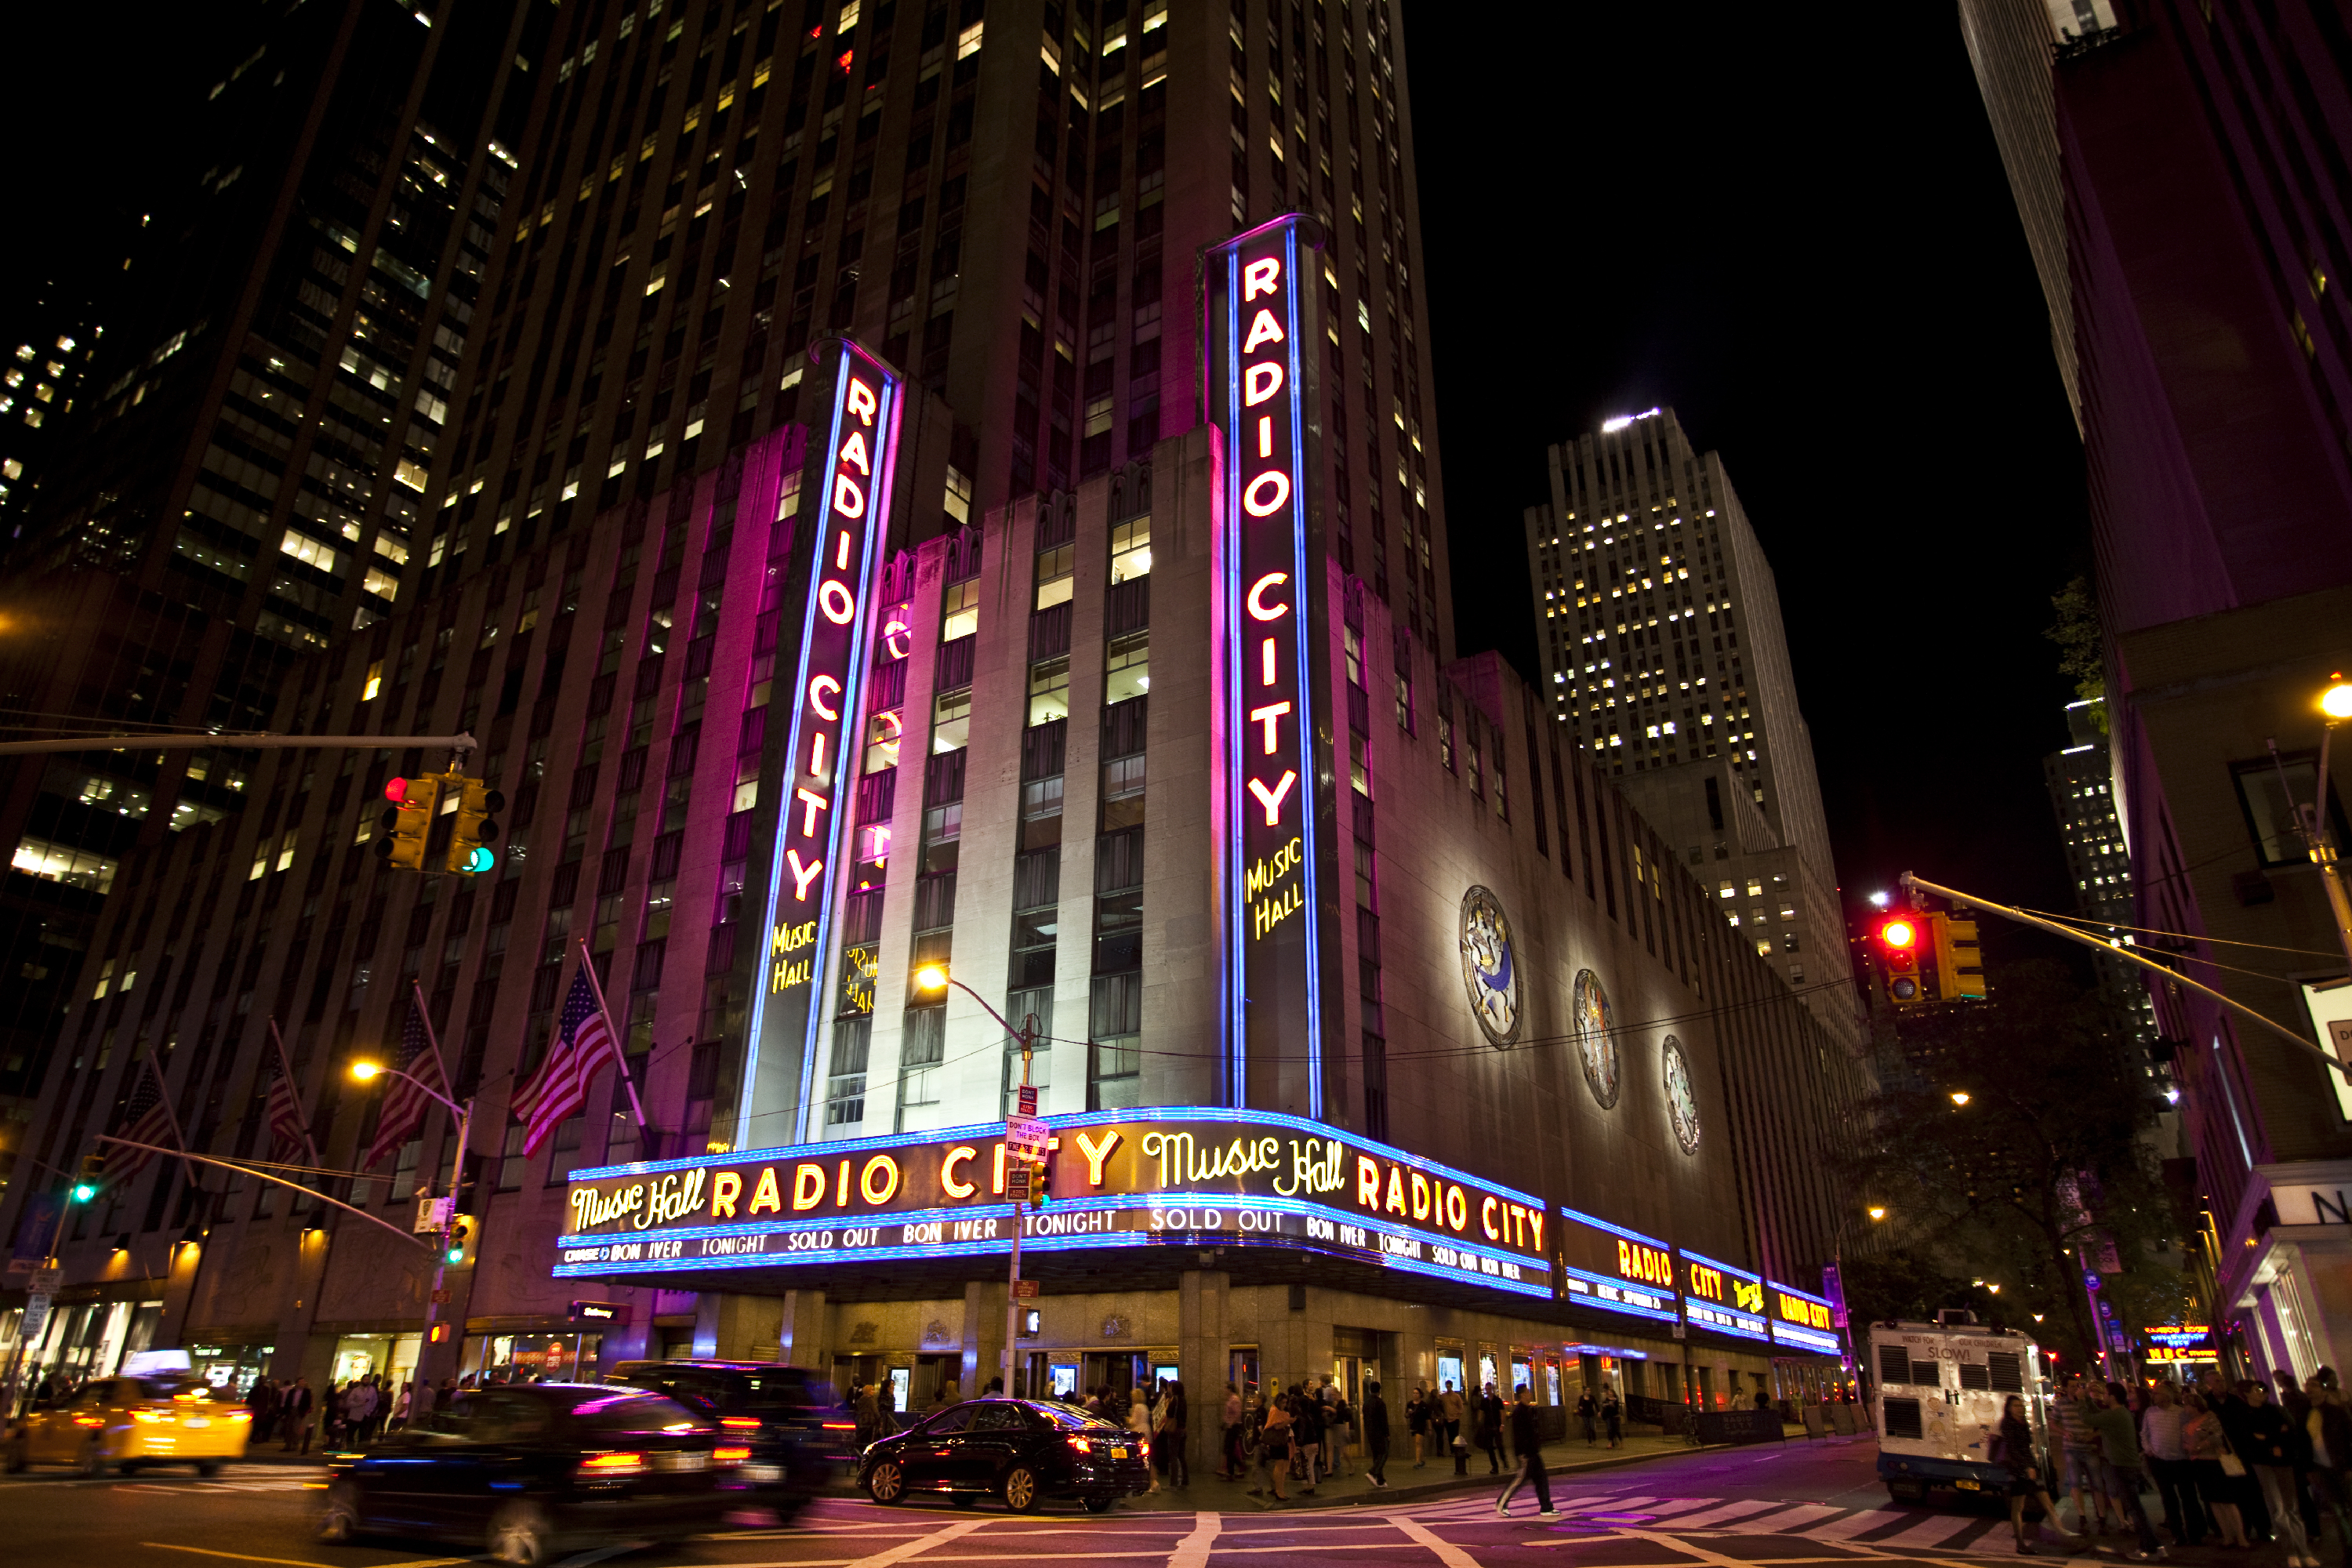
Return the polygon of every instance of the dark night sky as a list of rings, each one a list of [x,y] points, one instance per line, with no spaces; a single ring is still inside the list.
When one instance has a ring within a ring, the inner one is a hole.
[[[1719,450],[1773,565],[1849,902],[1909,869],[1992,898],[2071,910],[2062,853],[2039,766],[2064,734],[2049,596],[2090,564],[2082,454],[2050,350],[2045,308],[1950,4],[1850,8],[1577,5],[1515,9],[1507,50],[1441,6],[1408,7],[1408,43],[1445,486],[1462,651],[1495,645],[1531,679],[1539,671],[1533,616],[1483,611],[1529,604],[1520,513],[1549,497],[1545,447],[1618,413],[1673,405],[1696,444]]]
[[[1907,868],[1988,896],[2071,908],[2038,760],[2063,736],[2048,596],[2089,563],[2081,454],[2050,353],[2043,306],[1950,4],[1851,8],[1577,5],[1515,7],[1503,35],[1427,0],[1406,7],[1440,428],[1464,652],[1494,642],[1530,679],[1538,669],[1519,515],[1547,495],[1544,447],[1617,412],[1672,404],[1696,443],[1719,449],[1775,568],[1844,887],[1856,898]],[[21,75],[20,115],[64,132],[11,171],[26,231],[98,235],[160,168],[152,139],[192,94],[185,60],[204,57],[205,9],[150,3],[114,7],[45,7],[12,23],[12,41],[42,68]],[[0,247],[0,326],[51,268],[37,246]]]

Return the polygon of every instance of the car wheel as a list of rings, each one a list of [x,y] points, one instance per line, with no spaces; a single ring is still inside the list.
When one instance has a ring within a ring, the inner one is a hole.
[[[537,1505],[520,1500],[509,1502],[497,1511],[489,1526],[488,1545],[493,1560],[506,1564],[535,1565],[546,1563],[553,1556],[551,1532],[546,1515]]]
[[[952,1494],[951,1501],[958,1509],[970,1509],[977,1506],[981,1500],[981,1495],[969,1492],[959,1492]]]
[[[86,1479],[101,1479],[108,1473],[110,1463],[105,1454],[102,1437],[93,1436],[85,1446],[79,1465],[79,1473]]]
[[[330,1486],[317,1529],[318,1540],[330,1543],[347,1543],[357,1540],[362,1531],[362,1494],[358,1485],[344,1479]]]
[[[1038,1500],[1038,1477],[1034,1468],[1024,1464],[1016,1464],[1007,1472],[1003,1484],[1003,1493],[1008,1508],[1014,1512],[1033,1511]]]
[[[1115,1500],[1109,1496],[1096,1496],[1090,1495],[1082,1499],[1082,1505],[1087,1513],[1101,1514],[1108,1512],[1112,1507]]]
[[[866,1477],[866,1489],[873,1500],[879,1504],[891,1505],[901,1501],[906,1489],[902,1467],[896,1460],[885,1459],[877,1462]]]
[[[222,1467],[219,1460],[197,1461],[196,1468],[197,1474],[202,1478],[209,1479],[218,1476]]]

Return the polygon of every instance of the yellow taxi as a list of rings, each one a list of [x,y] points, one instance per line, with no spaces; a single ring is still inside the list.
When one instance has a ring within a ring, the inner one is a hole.
[[[183,1373],[95,1379],[68,1399],[37,1407],[16,1424],[6,1450],[5,1468],[12,1473],[41,1464],[73,1466],[89,1478],[158,1465],[193,1464],[201,1476],[215,1475],[222,1462],[243,1458],[251,1431],[251,1412],[243,1405],[223,1400],[205,1382]]]

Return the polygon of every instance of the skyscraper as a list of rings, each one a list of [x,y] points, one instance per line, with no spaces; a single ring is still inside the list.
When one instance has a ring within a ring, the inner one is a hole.
[[[2111,942],[2135,942],[2130,850],[2116,805],[2109,753],[2098,715],[2105,699],[2087,699],[2066,705],[2069,745],[2044,758],[2043,771],[2066,854],[2069,878],[2074,882],[2076,912],[2103,927],[2095,933]],[[2101,983],[2132,1016],[2135,1036],[2143,1048],[2155,1047],[2158,1038],[2154,1005],[2137,967],[2103,952],[2093,957]],[[2151,1060],[2150,1076],[2169,1081],[2169,1070]]]
[[[1696,453],[1671,409],[1652,409],[1549,448],[1553,500],[1527,512],[1529,560],[1551,719],[1676,847],[1691,874],[1714,887],[1722,913],[1801,991],[1822,1021],[1856,1051],[1862,1042],[1856,999],[1847,980],[1838,888],[1808,729],[1801,710],[1771,570],[1717,453]]]
[[[138,237],[103,346],[5,556],[0,694],[15,723],[234,731],[261,729],[294,657],[390,612],[411,552],[478,293],[554,5],[305,5],[281,0],[226,25],[217,52],[189,66],[173,136],[158,149],[157,205]],[[0,898],[0,969],[43,978],[0,999],[0,1092],[31,1092],[98,908],[126,854],[164,835],[238,812],[254,760],[227,746],[203,752],[103,751],[0,762],[0,832],[12,861]]]
[[[157,1061],[195,1140],[250,1153],[262,1137],[268,1019],[278,1020],[329,1163],[366,1146],[378,1109],[345,1069],[396,1037],[417,994],[476,1117],[481,1260],[448,1285],[457,1336],[423,1348],[382,1326],[425,1303],[395,1241],[341,1227],[317,1290],[291,1291],[305,1212],[146,1172],[68,1224],[71,1278],[93,1275],[110,1226],[155,1255],[187,1231],[250,1265],[178,1273],[160,1302],[104,1285],[58,1344],[120,1310],[205,1344],[236,1375],[425,1355],[433,1373],[533,1365],[589,1279],[635,1310],[588,1358],[685,1352],[784,1357],[829,1375],[982,1386],[1005,1353],[1011,1384],[1292,1379],[1309,1370],[1525,1384],[1550,1404],[1577,1383],[1719,1403],[1835,1375],[1827,1303],[1811,1292],[1842,1222],[1823,1029],[1714,912],[1712,897],[1494,656],[1452,660],[1394,7],[769,6],[712,3],[564,14],[518,156],[520,166],[397,609],[300,660],[275,721],[304,732],[479,735],[478,773],[509,795],[500,865],[471,879],[392,871],[373,855],[383,784],[442,761],[397,750],[271,759],[249,784],[264,807],[131,858],[69,1017],[36,1157],[68,1163],[101,1130],[135,1065]],[[509,1114],[584,963],[593,964],[637,1098],[606,1077],[540,1150]],[[1051,1209],[1017,1215],[1004,1126],[1025,1075],[1055,1149]],[[363,1183],[320,1179],[380,1208],[463,1163],[437,1115]],[[998,1262],[1018,1227],[1037,1304],[1012,1316]],[[247,1298],[290,1301],[265,1331],[231,1322]],[[612,1239],[615,1203],[643,1206],[645,1234]]]

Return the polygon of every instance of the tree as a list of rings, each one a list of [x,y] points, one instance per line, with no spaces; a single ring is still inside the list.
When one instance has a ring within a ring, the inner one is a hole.
[[[2079,698],[2099,703],[2092,715],[2101,733],[2107,732],[2101,625],[2096,604],[2087,579],[2078,575],[2051,600],[2059,618],[2043,635],[2060,647],[2060,671],[2074,681]]]
[[[1894,1234],[1863,1268],[1864,1284],[1890,1303],[1966,1305],[1953,1294],[1961,1281],[1982,1280],[1980,1318],[1997,1299],[1999,1317],[2083,1365],[2100,1342],[2083,1280],[2089,1267],[2125,1331],[2177,1319],[2184,1307],[2175,1214],[2144,1134],[2153,1124],[2157,1101],[2122,1014],[2102,991],[2083,991],[2062,965],[2035,960],[2011,967],[1992,998],[1927,1008],[1899,1020],[1902,1064],[1871,1104],[1870,1133],[1845,1163],[1850,1188],[1887,1207]],[[2120,1273],[2102,1272],[2110,1241]]]

